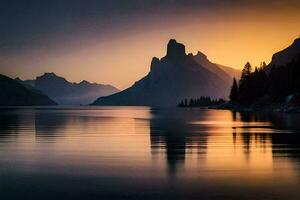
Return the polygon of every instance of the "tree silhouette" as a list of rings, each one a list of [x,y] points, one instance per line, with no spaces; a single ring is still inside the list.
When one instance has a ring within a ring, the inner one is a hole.
[[[250,103],[252,99],[253,88],[252,81],[252,67],[250,63],[248,62],[247,62],[242,71],[242,75],[240,80],[239,83],[239,92],[238,99],[239,103],[246,104]]]
[[[252,67],[250,63],[248,62],[247,62],[242,71],[242,74],[241,79],[246,78],[250,76],[252,71]]]
[[[234,77],[233,82],[233,84],[231,88],[230,95],[229,97],[231,102],[236,102],[238,98],[238,87],[236,79]]]
[[[188,99],[190,100],[186,99],[183,101],[179,102],[177,106],[180,107],[205,107],[219,105],[225,103],[226,101],[222,99],[212,99],[209,97],[203,97],[202,95],[202,97],[195,99],[192,98]]]
[[[248,61],[242,71],[242,75],[240,80],[238,86],[236,86],[236,82],[234,81],[231,89],[230,98],[231,101],[237,103],[247,105],[267,105],[271,104],[284,103],[287,96],[291,95],[296,96],[300,94],[300,54],[298,57],[289,63],[284,66],[267,66],[265,62],[261,62],[260,67],[255,68],[254,72],[252,72],[252,66]],[[265,73],[269,68],[270,70],[268,74]]]

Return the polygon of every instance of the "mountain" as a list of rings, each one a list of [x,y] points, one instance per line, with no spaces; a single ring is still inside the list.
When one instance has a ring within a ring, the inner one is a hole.
[[[231,84],[233,79],[234,78],[239,79],[241,75],[241,70],[236,69],[218,64],[212,62],[208,59],[206,55],[199,51],[198,52],[194,57],[195,61],[199,63],[199,64],[207,69],[212,72],[216,74],[225,81]]]
[[[167,52],[166,56],[160,59],[154,57],[151,63],[150,72],[145,77],[138,81],[131,87],[121,92],[108,96],[99,98],[91,105],[136,105],[159,106],[175,106],[180,101],[185,98],[196,98],[202,96],[209,96],[213,98],[227,98],[232,80],[230,83],[226,81],[218,75],[207,69],[195,61],[194,56],[190,54],[188,56],[185,52],[185,46],[173,39],[171,39],[167,46]]]
[[[291,62],[293,60],[297,58],[300,54],[300,38],[298,38],[294,40],[294,41],[290,46],[283,50],[276,53],[272,56],[272,59],[269,65],[269,67],[276,66],[284,66]]]
[[[39,93],[45,95],[44,93],[34,87],[34,84],[32,84],[32,80],[28,81],[25,81],[21,80],[18,76],[18,78],[13,79],[18,82],[28,89],[28,90],[32,91],[36,93]]]
[[[230,67],[218,64],[216,64],[216,65],[228,74],[231,78],[231,81],[234,77],[235,78],[238,80],[240,79],[241,75],[241,70],[240,70]]]
[[[208,59],[206,55],[199,51],[198,52],[194,57],[194,60],[198,63],[203,67],[215,74],[225,81],[227,84],[231,84],[234,76],[231,72],[235,69],[227,67],[226,67],[213,63]],[[224,70],[225,68],[226,70],[226,71]],[[241,73],[240,70],[239,73]],[[236,78],[238,78],[237,76]]]
[[[41,93],[27,88],[23,85],[17,81],[6,76],[0,74],[0,106],[41,106],[52,105],[56,105],[56,103],[48,97],[45,95]]]
[[[46,94],[54,100],[59,104],[64,105],[73,105],[88,104],[92,102],[100,96],[104,96],[119,92],[118,89],[110,85],[105,85],[101,84],[91,83],[87,81],[83,81],[79,83],[72,83],[66,80],[65,78],[58,76],[54,73],[46,73],[43,75],[38,77],[34,80],[23,81],[23,83],[27,87],[33,87],[42,92]]]
[[[35,86],[35,80],[26,80],[22,82],[26,84],[25,85],[33,87]],[[20,78],[19,80],[21,80]],[[18,78],[17,77],[17,79],[18,79]]]

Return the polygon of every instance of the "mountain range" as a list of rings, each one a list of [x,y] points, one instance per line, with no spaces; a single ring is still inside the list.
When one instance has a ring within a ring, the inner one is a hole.
[[[28,87],[26,87],[17,81],[6,76],[0,74],[0,106],[42,106],[57,105],[56,103],[47,96],[41,92],[32,88]]]
[[[196,98],[202,96],[209,96],[213,98],[225,98],[227,99],[232,81],[233,73],[234,69],[230,69],[227,67],[220,67],[220,65],[210,62],[205,55],[199,52],[195,56],[191,54],[186,54],[184,45],[172,39],[168,43],[166,56],[160,59],[155,57],[152,60],[149,73],[130,87],[122,91],[112,95],[98,98],[92,105],[136,105],[159,106],[175,106],[180,101],[185,98]]]
[[[91,83],[85,80],[78,83],[72,83],[66,80],[65,78],[58,76],[54,73],[46,73],[41,76],[36,77],[36,79],[32,80],[24,80],[16,79],[21,82],[22,82],[24,86],[33,88],[42,92],[61,105],[79,105],[84,104],[84,105],[88,104],[92,102],[100,96],[104,96],[119,92],[118,89],[110,85],[99,84],[95,83]]]

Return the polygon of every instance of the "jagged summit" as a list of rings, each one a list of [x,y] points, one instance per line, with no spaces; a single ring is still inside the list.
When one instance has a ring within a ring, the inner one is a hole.
[[[57,75],[53,72],[46,72],[41,76],[48,77],[57,77]]]
[[[196,55],[195,54],[194,58],[198,63],[199,61],[199,64],[203,65],[203,62],[210,62],[205,54],[199,51],[198,51]]]
[[[206,55],[203,53],[199,51],[198,51],[196,55],[194,56],[197,57],[205,59],[208,59]]]
[[[155,57],[153,57],[151,63],[151,65],[150,70],[153,71],[155,67],[159,64],[160,60],[159,58]]]
[[[61,84],[69,84],[69,82],[63,77],[61,77],[52,72],[47,72],[40,76],[36,77],[35,84],[35,86],[39,88],[39,89],[43,91],[43,89],[38,87],[41,85],[46,86],[50,84],[54,86],[57,86]],[[48,94],[51,97],[55,100],[57,100],[54,98]]]
[[[183,44],[179,43],[174,39],[170,39],[167,45],[167,52],[166,56],[160,59],[156,57],[153,57],[151,63],[150,72],[144,77],[138,81],[132,86],[123,91],[109,96],[98,98],[92,105],[136,105],[159,106],[175,106],[180,101],[185,98],[196,98],[202,96],[210,96],[214,98],[227,98],[228,93],[230,88],[231,80],[228,83],[221,78],[216,74],[207,69],[197,62],[192,54],[187,55]]]
[[[91,84],[89,81],[83,80],[78,84],[81,85],[86,85]],[[76,83],[75,82],[75,84],[76,84]]]
[[[167,53],[166,57],[170,59],[175,60],[173,59],[178,60],[184,58],[185,55],[186,57],[185,49],[185,45],[182,44],[177,42],[175,39],[170,39],[172,40],[169,40],[167,47]]]
[[[50,82],[48,81],[55,81],[56,83],[60,82],[61,83],[67,83],[68,81],[63,77],[61,77],[57,75],[53,72],[47,72],[42,75],[37,77],[36,76],[35,85],[37,85],[42,82],[46,84]]]

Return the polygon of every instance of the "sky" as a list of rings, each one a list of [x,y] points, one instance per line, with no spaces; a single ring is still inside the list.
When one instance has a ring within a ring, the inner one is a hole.
[[[241,69],[247,61],[251,62],[254,66],[263,61],[270,62],[272,54],[290,45],[294,40],[300,36],[300,0],[264,0],[246,0],[242,1],[232,0],[99,0],[46,0],[42,1],[22,0],[1,0],[0,5],[0,73],[7,75],[14,78],[31,79],[46,72],[54,72],[72,82],[88,81],[114,85],[120,89],[125,89],[144,76],[149,72],[152,57],[163,57],[166,53],[166,46],[169,39],[173,38],[180,42],[185,44],[187,51],[195,54],[198,50],[206,54],[211,61],[228,66]]]

